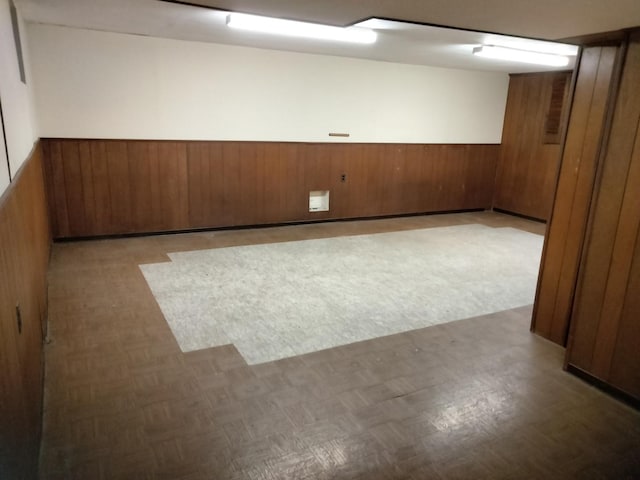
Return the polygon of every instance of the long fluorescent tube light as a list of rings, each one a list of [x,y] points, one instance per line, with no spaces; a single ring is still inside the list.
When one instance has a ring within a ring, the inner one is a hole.
[[[327,40],[365,44],[371,44],[376,41],[377,35],[373,30],[357,27],[340,27],[261,16],[237,13],[232,13],[227,16],[226,22],[229,27],[263,33]]]
[[[560,67],[569,65],[569,59],[567,56],[516,49],[491,45],[484,45],[473,49],[473,54],[484,57],[495,59],[520,62],[540,65]]]

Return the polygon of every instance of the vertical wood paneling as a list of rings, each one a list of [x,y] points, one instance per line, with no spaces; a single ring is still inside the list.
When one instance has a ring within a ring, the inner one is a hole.
[[[451,170],[452,176],[457,175],[455,163],[451,161],[451,152],[447,149],[443,149],[442,146],[435,146],[427,148],[433,160],[433,170],[432,172],[434,181],[431,200],[437,210],[444,210],[448,209],[450,191],[445,188],[446,182],[446,174],[447,170]]]
[[[336,193],[336,205],[340,208],[334,214],[340,218],[347,218],[355,216],[353,212],[359,212],[361,207],[358,204],[358,196],[362,194],[363,180],[362,175],[357,173],[362,168],[361,163],[362,159],[361,148],[354,148],[348,149],[349,145],[336,145],[332,157],[332,171],[331,176],[334,180],[333,189]],[[345,180],[342,181],[342,174],[346,175]]]
[[[50,204],[56,212],[54,225],[58,230],[60,236],[68,236],[72,233],[69,227],[69,220],[67,203],[68,199],[65,182],[65,177],[64,164],[61,151],[62,147],[62,143],[53,143],[48,151],[50,157],[48,160],[49,168],[45,171],[49,172],[51,181],[50,185],[53,186],[50,197]],[[108,186],[108,182],[105,181],[103,185]]]
[[[129,163],[127,152],[127,143],[123,141],[105,142],[106,149],[107,177],[111,202],[111,217],[108,222],[109,228],[118,233],[129,231],[133,230],[132,220],[130,176]]]
[[[383,211],[383,206],[384,198],[382,192],[383,183],[386,181],[383,168],[384,162],[384,153],[382,149],[375,145],[363,145],[363,161],[361,165],[362,170],[353,172],[352,177],[359,174],[363,176],[366,185],[365,194],[363,198],[364,203],[364,207],[362,211],[362,216],[372,216],[378,214]]]
[[[425,145],[422,150],[421,155],[423,158],[427,158],[430,160],[421,162],[422,169],[421,182],[423,186],[420,199],[422,204],[433,205],[437,208],[439,207],[436,202],[436,199],[439,198],[439,194],[437,190],[436,166],[439,161],[438,155],[431,151],[437,148],[437,146],[427,146]]]
[[[133,211],[132,220],[133,228],[139,229],[144,227],[145,220],[153,218],[153,208],[149,178],[151,177],[151,161],[149,155],[149,145],[141,142],[127,144],[127,153],[129,161],[129,169],[131,180],[131,184],[136,186],[131,193],[131,207]]]
[[[640,402],[640,320],[640,98],[637,93],[640,82],[640,32],[636,31],[601,46],[592,46],[585,48],[581,59],[553,211],[545,242],[532,329],[562,345],[568,326],[569,330],[566,358],[567,368],[612,387]]]
[[[638,363],[638,347],[640,340],[640,297],[640,289],[640,236],[638,236],[635,246],[625,297],[622,303],[623,309],[618,325],[616,343],[612,353],[610,370],[608,380],[612,384],[620,387],[640,399],[640,367]]]
[[[41,141],[40,144],[42,160],[41,159],[45,184],[45,189],[47,197],[48,212],[57,212],[58,216],[53,215],[49,214],[49,221],[51,229],[51,232],[59,232],[62,230],[58,223],[58,217],[63,215],[57,205],[57,200],[55,197],[57,188],[55,188],[53,166],[57,163],[54,150],[58,146],[51,142]]]
[[[224,143],[222,148],[223,162],[223,177],[224,181],[223,186],[224,218],[222,224],[226,226],[234,226],[242,224],[239,216],[241,212],[242,190],[240,171],[240,146],[238,142]]]
[[[194,142],[188,145],[188,175],[190,188],[189,189],[189,219],[191,224],[195,226],[205,226],[208,215],[207,207],[210,203],[210,189],[203,187],[210,182],[212,164],[208,160],[208,150],[206,142]]]
[[[224,163],[222,152],[222,145],[218,143],[202,142],[192,142],[187,145],[187,165],[188,171],[187,176],[189,211],[189,224],[196,228],[211,226],[213,227],[224,225],[225,218]]]
[[[159,210],[161,214],[161,230],[179,230],[189,228],[188,209],[188,189],[187,185],[188,177],[186,144],[182,142],[157,142],[158,156],[158,177],[162,187],[159,192],[160,196]],[[134,184],[131,188],[135,188]]]
[[[185,229],[361,217],[482,208],[490,207],[498,145],[311,144],[266,142],[213,142],[74,140],[44,140],[48,186],[52,200],[51,212],[57,238],[178,230]],[[329,212],[308,212],[308,193],[313,190],[331,191]]]
[[[633,125],[634,120],[638,126],[635,137],[633,151],[630,156],[630,164],[627,170],[626,180],[611,257],[609,268],[609,273],[605,290],[600,321],[596,335],[600,340],[596,345],[593,357],[592,373],[602,378],[608,376],[612,363],[624,302],[629,292],[627,290],[640,227],[640,122],[640,102],[636,102],[635,107],[635,115],[630,115],[628,124]],[[638,49],[637,67],[638,71],[634,78],[640,83],[640,49]],[[628,115],[632,112],[622,112]],[[618,151],[614,154],[623,153]]]
[[[281,221],[286,221],[293,219],[305,218],[308,213],[308,191],[306,191],[304,166],[301,160],[302,153],[301,152],[302,148],[301,144],[285,143],[279,144],[280,156],[284,161],[286,173],[283,184],[280,188],[284,189],[285,205]]]
[[[95,222],[95,231],[101,231],[106,229],[110,229],[110,220],[112,216],[111,209],[112,209],[110,188],[106,148],[106,142],[100,141],[90,141],[90,159],[95,205],[96,218]],[[57,234],[54,228],[54,236],[65,237],[71,236],[71,232],[68,231]],[[58,217],[59,213],[56,207],[50,214],[52,218]],[[90,235],[90,232],[74,232],[73,235],[78,236]],[[58,142],[52,142],[52,146],[60,147]],[[57,183],[54,187],[54,195],[57,195]],[[87,159],[84,158],[81,160],[86,163]],[[47,163],[46,157],[44,162]]]
[[[254,224],[256,215],[255,212],[258,207],[260,192],[256,189],[258,174],[257,149],[251,145],[244,143],[239,143],[239,170],[240,192],[238,207],[238,218],[237,222],[241,225]]]
[[[80,166],[83,197],[82,198],[85,216],[84,220],[84,227],[89,231],[95,230],[97,223],[95,192],[93,179],[92,164],[90,160],[90,144],[85,141],[78,142],[78,151]]]
[[[349,179],[353,168],[351,160],[345,150],[345,146],[339,144],[331,145],[330,152],[330,170],[329,177],[331,181],[330,185],[331,205],[332,216],[336,218],[344,218],[349,215],[351,198],[349,186],[346,180],[342,182],[342,174],[347,175],[346,179]]]
[[[640,402],[640,356],[637,349],[640,344],[640,184],[640,98],[637,93],[640,82],[640,34],[636,33],[621,52],[625,53],[620,84],[618,89],[611,123],[604,126],[605,141],[591,198],[588,223],[584,236],[584,250],[579,266],[566,359],[568,367],[585,373],[623,392]],[[615,94],[617,85],[613,85]]]
[[[452,177],[461,179],[461,181],[453,183],[452,185],[447,182],[447,170],[443,170],[442,183],[443,190],[447,193],[446,198],[447,202],[444,209],[453,211],[456,200],[464,205],[465,193],[465,181],[467,178],[464,159],[466,155],[465,151],[466,147],[462,145],[456,145],[447,152],[449,164],[453,167]]]
[[[286,195],[285,186],[289,184],[287,180],[287,169],[286,160],[281,154],[281,149],[279,144],[275,143],[262,144],[262,178],[264,178],[262,185],[263,192],[262,217],[266,223],[276,223],[285,221],[287,217],[284,215],[285,209]]]
[[[425,162],[421,161],[420,153],[422,149],[422,145],[406,145],[406,175],[407,181],[404,188],[403,197],[407,208],[411,211],[420,211],[421,201],[421,194],[424,187],[424,175],[423,166]]]
[[[37,145],[30,159],[26,161],[9,188],[0,199],[0,368],[3,372],[0,376],[0,475],[4,478],[36,478],[41,421],[43,364],[42,341],[47,312],[46,272],[48,263],[51,239],[46,203],[41,150]],[[20,334],[16,319],[16,305],[21,309],[22,329]]]
[[[535,332],[563,346],[566,341],[580,257],[603,136],[603,130],[609,102],[611,84],[613,80],[618,48],[613,47],[590,47],[585,49],[581,59],[565,146],[561,166],[553,210],[546,238],[532,327]]]
[[[545,127],[554,81],[559,76],[571,77],[569,72],[553,72],[532,74],[512,75],[510,80],[500,156],[498,164],[494,197],[494,207],[547,221],[550,213],[560,157],[561,148],[559,144],[546,144]]]
[[[73,208],[68,208],[68,218],[70,231],[86,231],[85,225],[87,216],[86,207],[86,203],[84,197],[84,185],[79,153],[79,142],[70,142],[62,145],[61,153],[62,163],[62,170],[64,174],[65,190],[67,195],[66,200],[67,205],[73,205]]]
[[[405,177],[404,166],[405,145],[385,145],[385,158],[383,164],[384,169],[383,194],[383,200],[382,215],[388,215],[398,214],[402,212],[403,181]]]

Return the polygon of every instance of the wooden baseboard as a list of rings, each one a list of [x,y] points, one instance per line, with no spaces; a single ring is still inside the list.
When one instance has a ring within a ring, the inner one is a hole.
[[[60,238],[55,240],[56,243],[60,243],[109,239],[129,238],[190,233],[213,231],[243,230],[252,229],[261,229],[300,225],[319,223],[348,222],[378,220],[393,218],[401,218],[434,215],[441,215],[484,211],[487,209],[481,208],[476,209],[452,210],[434,212],[426,212],[390,215],[363,217],[297,221],[266,224],[245,225],[220,227],[198,228],[169,231],[145,232],[137,233],[121,234],[67,238]]]
[[[492,208],[493,211],[518,217],[537,222],[544,224],[548,222],[544,219],[543,219],[522,214],[499,208]]]
[[[640,399],[639,399],[620,389],[600,379],[572,364],[567,364],[566,370],[597,388],[635,409],[640,410]]]

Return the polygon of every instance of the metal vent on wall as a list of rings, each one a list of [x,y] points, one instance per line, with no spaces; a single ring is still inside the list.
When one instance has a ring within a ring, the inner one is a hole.
[[[552,89],[546,118],[544,136],[544,143],[549,144],[556,144],[560,143],[562,131],[562,127],[564,122],[567,99],[571,76],[571,72],[560,72],[555,75],[552,84]]]
[[[328,189],[323,191],[309,191],[309,212],[314,212],[329,211],[329,193]]]

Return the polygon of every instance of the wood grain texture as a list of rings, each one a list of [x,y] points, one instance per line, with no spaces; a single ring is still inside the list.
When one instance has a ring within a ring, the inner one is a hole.
[[[20,170],[9,188],[0,199],[0,371],[0,477],[10,479],[36,479],[41,425],[43,366],[43,353],[42,344],[47,318],[47,298],[46,277],[51,241],[51,236],[47,212],[41,150],[39,144]],[[16,309],[19,305],[22,327],[20,332],[16,317]],[[70,156],[68,162],[75,162],[74,157]]]
[[[554,83],[558,76],[570,77],[570,72],[553,72],[532,74],[512,75],[510,79],[500,155],[497,170],[493,207],[543,220],[548,220],[552,205],[562,145],[546,143],[548,139],[545,130]]]
[[[561,345],[566,345],[568,329],[580,258],[597,168],[601,153],[606,117],[611,107],[610,94],[617,66],[619,47],[588,47],[584,49],[579,68],[572,108],[553,207],[544,249],[532,326],[533,331]]]
[[[640,255],[638,240],[640,229],[640,112],[640,98],[637,94],[637,87],[640,83],[640,37],[635,37],[628,46],[607,148],[599,173],[600,177],[595,189],[576,292],[567,357],[568,362],[640,400],[640,357],[637,353],[640,342],[640,330],[638,326],[638,259]]]
[[[55,238],[65,238],[265,224],[486,208],[490,208],[498,149],[498,145],[439,145],[310,143],[181,141],[68,140],[44,139],[51,212]],[[310,212],[308,208],[308,193],[313,190],[330,190],[330,212]]]

